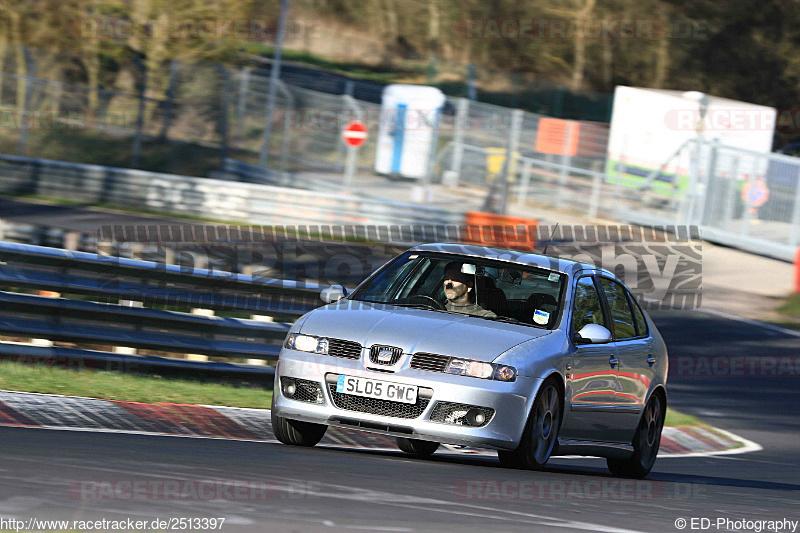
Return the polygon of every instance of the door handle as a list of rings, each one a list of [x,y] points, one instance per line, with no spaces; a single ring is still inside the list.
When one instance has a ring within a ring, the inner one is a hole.
[[[612,357],[609,361],[609,363],[612,367],[618,364],[618,359]]]
[[[651,366],[656,363],[656,360],[654,356],[648,354],[647,363]]]

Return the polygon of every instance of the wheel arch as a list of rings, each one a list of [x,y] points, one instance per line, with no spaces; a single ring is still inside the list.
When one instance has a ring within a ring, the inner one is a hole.
[[[667,404],[668,400],[667,397],[666,388],[660,384],[655,387],[648,396],[648,398],[645,404],[649,401],[652,396],[658,394],[662,402],[664,412],[666,412]]]

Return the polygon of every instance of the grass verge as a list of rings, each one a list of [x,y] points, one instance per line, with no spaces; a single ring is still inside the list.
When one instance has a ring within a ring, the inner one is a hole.
[[[778,313],[787,317],[788,318],[800,319],[800,293],[793,293],[786,298],[783,304],[777,310]]]
[[[271,401],[271,384],[248,382],[222,382],[203,379],[173,378],[156,375],[132,374],[86,369],[79,370],[40,365],[31,365],[8,361],[0,361],[0,389],[16,391],[79,396],[149,403],[164,402],[171,403],[198,404],[260,408],[267,408]]]
[[[3,360],[0,364],[0,389],[17,391],[67,395],[149,403],[163,402],[187,404],[199,404],[257,408],[267,408],[271,403],[272,390],[252,384],[221,383],[202,380],[168,378],[157,375],[136,375],[86,369],[76,370],[44,366],[33,366]],[[667,408],[666,426],[691,426],[704,425],[696,417]]]
[[[691,415],[680,412],[668,407],[666,412],[665,425],[674,427],[683,426],[696,426],[705,425],[699,419]]]
[[[769,317],[763,318],[763,320],[777,326],[800,331],[800,293],[793,293],[782,299],[781,305],[775,309],[775,313],[771,313]]]

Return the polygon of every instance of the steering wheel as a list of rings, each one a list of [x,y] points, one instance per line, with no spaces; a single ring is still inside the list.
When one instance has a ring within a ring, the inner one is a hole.
[[[445,310],[446,308],[443,304],[431,296],[418,294],[403,299],[403,302],[411,304],[418,303],[425,305],[429,305],[439,310]]]

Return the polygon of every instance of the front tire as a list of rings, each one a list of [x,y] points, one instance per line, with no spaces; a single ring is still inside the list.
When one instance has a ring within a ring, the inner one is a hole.
[[[401,437],[397,437],[396,440],[399,449],[404,452],[421,458],[430,456],[439,448],[440,443],[436,442],[426,441]]]
[[[274,408],[274,394],[278,394],[277,390],[273,392],[273,397],[271,409],[271,420],[272,428],[275,438],[283,444],[310,447],[316,445],[323,437],[327,429],[327,425],[312,423],[289,419],[277,415]]]
[[[543,468],[553,452],[557,442],[557,434],[561,422],[562,402],[556,382],[548,379],[541,387],[537,395],[520,443],[516,450],[511,451],[499,450],[498,457],[503,466],[514,468],[526,468],[538,470]]]
[[[624,460],[608,458],[607,465],[612,474],[619,477],[643,478],[648,475],[654,465],[660,445],[661,435],[664,423],[664,408],[659,394],[654,394],[648,403],[643,414],[633,440],[634,454],[629,458]]]

